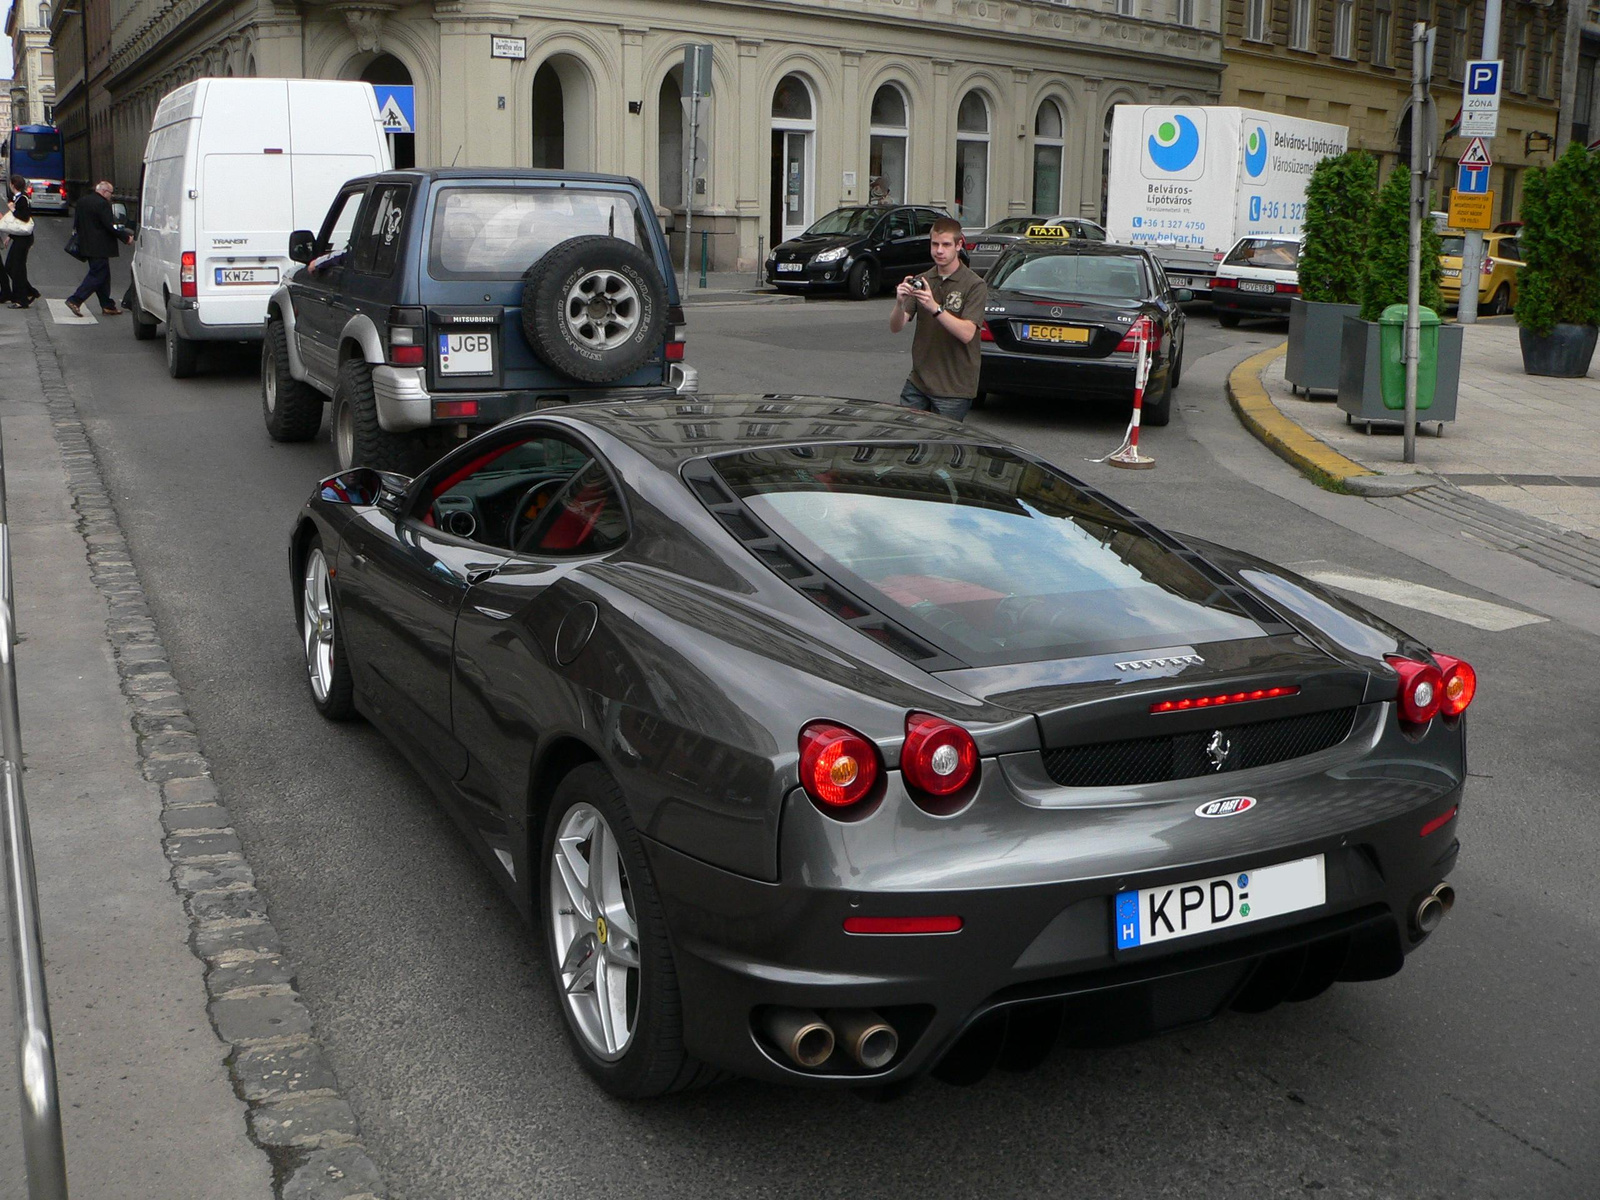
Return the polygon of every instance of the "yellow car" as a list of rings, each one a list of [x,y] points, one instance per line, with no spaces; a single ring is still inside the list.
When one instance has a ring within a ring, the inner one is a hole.
[[[1479,278],[1479,312],[1485,315],[1499,315],[1510,311],[1517,302],[1517,278],[1522,264],[1517,234],[1492,232],[1484,234],[1484,255]],[[1446,229],[1441,232],[1441,290],[1445,304],[1452,307],[1458,305],[1460,294],[1461,257],[1465,235],[1460,230]]]

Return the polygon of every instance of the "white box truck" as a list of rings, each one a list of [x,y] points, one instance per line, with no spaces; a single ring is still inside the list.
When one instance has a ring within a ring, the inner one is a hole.
[[[1242,237],[1261,235],[1298,236],[1304,222],[1306,181],[1319,160],[1345,152],[1349,132],[1345,126],[1236,107],[1209,106],[1118,105],[1114,107],[1107,198],[1107,234],[1112,241],[1146,247],[1162,263],[1173,286],[1192,290],[1198,296],[1208,295],[1217,258]]]
[[[365,82],[234,77],[199,79],[175,89],[159,102],[143,157],[137,241],[133,257],[132,324],[136,339],[155,338],[158,322],[165,322],[168,370],[176,378],[194,373],[201,341],[262,339],[268,300],[294,263],[288,258],[289,235],[296,229],[318,228],[343,182],[392,167],[373,87]]]

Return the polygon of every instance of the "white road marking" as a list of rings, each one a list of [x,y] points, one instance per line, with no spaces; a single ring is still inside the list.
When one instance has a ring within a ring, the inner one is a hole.
[[[1503,631],[1530,624],[1545,622],[1549,618],[1435,588],[1398,579],[1370,577],[1329,571],[1304,571],[1306,577],[1320,584],[1440,616],[1488,631]]]
[[[47,304],[53,319],[57,324],[68,325],[94,325],[99,322],[89,310],[84,310],[82,316],[75,317],[67,307],[64,299],[48,299]]]

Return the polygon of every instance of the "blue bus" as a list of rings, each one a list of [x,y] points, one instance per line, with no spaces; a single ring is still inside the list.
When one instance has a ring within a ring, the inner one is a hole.
[[[65,211],[67,207],[63,138],[58,128],[50,125],[22,125],[12,128],[6,148],[6,175],[21,175],[26,181],[26,190],[35,209],[42,211]]]

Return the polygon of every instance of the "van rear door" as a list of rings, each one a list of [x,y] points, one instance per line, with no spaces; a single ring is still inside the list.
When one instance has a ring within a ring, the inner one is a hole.
[[[389,169],[391,165],[386,142],[379,125],[376,101],[370,85],[348,81],[294,80],[287,82],[292,151],[293,229],[318,229],[338,191],[350,179]]]
[[[269,297],[289,264],[286,255],[292,205],[289,118],[284,80],[231,80],[213,82],[206,97],[197,144],[199,191],[195,240],[197,296],[200,320],[207,326],[261,327]]]

